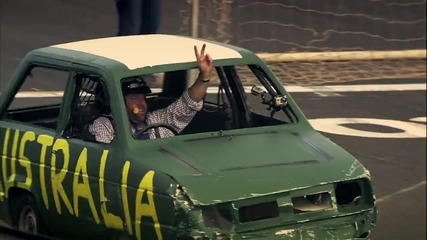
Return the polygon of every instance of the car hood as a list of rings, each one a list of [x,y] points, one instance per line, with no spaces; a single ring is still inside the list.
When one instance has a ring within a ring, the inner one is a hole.
[[[358,177],[369,174],[365,168],[353,157],[341,148],[317,132],[303,134],[285,131],[281,132],[275,131],[252,134],[225,135],[175,141],[158,149],[158,155],[155,162],[156,168],[177,180],[185,189],[189,197],[200,204],[209,204],[269,194],[276,192],[281,192]]]

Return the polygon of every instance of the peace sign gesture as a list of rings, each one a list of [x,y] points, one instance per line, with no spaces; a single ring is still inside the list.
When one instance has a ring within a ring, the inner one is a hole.
[[[195,56],[196,56],[198,68],[202,75],[203,79],[209,79],[211,74],[213,70],[213,61],[211,57],[207,53],[205,56],[205,52],[206,44],[203,44],[200,54],[199,54],[197,46],[194,46]]]

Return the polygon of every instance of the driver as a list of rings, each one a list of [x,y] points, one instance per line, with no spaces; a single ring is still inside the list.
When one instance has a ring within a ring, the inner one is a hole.
[[[201,110],[206,93],[210,77],[213,71],[213,61],[209,54],[205,54],[205,49],[206,45],[204,43],[200,53],[195,45],[194,49],[199,71],[198,77],[194,84],[182,94],[180,98],[165,108],[150,112],[147,111],[148,107],[145,97],[146,94],[151,93],[151,89],[146,84],[142,78],[137,77],[132,81],[123,83],[122,88],[129,119],[131,125],[132,133],[154,124],[164,124],[171,127],[179,133],[189,124],[197,112]],[[109,143],[114,139],[115,133],[111,121],[106,117],[98,117],[88,129],[95,137],[96,141],[105,143]],[[149,139],[169,137],[174,135],[172,131],[164,127],[150,129],[146,133],[139,136],[139,139]]]

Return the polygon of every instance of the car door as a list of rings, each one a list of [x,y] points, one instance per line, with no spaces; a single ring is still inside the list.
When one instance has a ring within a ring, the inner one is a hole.
[[[123,152],[120,148],[119,142],[114,139],[110,144],[97,142],[88,129],[92,122],[99,117],[108,118],[114,125],[109,102],[107,85],[100,75],[81,70],[73,73],[72,81],[74,83],[72,87],[73,97],[69,103],[71,106],[67,108],[68,112],[64,112],[64,117],[61,126],[65,126],[61,136],[55,141],[61,141],[65,149],[69,149],[69,159],[65,159],[66,155],[57,156],[57,162],[70,162],[66,168],[63,164],[61,170],[70,172],[72,177],[64,178],[63,184],[64,188],[70,189],[68,199],[71,205],[75,219],[73,226],[79,229],[85,229],[84,233],[73,231],[70,236],[81,237],[91,237],[91,239],[108,239],[113,234],[121,235],[124,228],[123,221],[124,217],[122,204],[121,189],[122,168],[124,163]]]
[[[0,171],[0,190],[5,196],[2,201],[10,203],[9,208],[3,208],[2,216],[6,216],[11,208],[13,217],[20,212],[20,207],[17,203],[25,196],[34,199],[34,205],[42,219],[41,225],[58,219],[57,206],[54,196],[55,186],[55,176],[52,164],[55,158],[54,151],[56,144],[55,139],[58,134],[58,124],[61,113],[61,106],[64,99],[64,90],[69,82],[70,71],[65,68],[57,67],[42,63],[32,62],[22,68],[24,72],[11,79],[12,83],[4,95],[0,123],[0,145],[2,145]]]

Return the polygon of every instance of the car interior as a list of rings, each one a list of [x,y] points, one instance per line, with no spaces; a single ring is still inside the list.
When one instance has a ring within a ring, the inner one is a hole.
[[[56,129],[61,106],[60,104],[51,104],[53,105],[48,105],[40,107],[33,107],[22,109],[18,109],[7,111],[5,118],[10,119],[15,121],[32,123],[32,124],[40,126],[51,129]]]
[[[260,115],[250,107],[245,96],[245,90],[240,83],[239,76],[233,65],[223,67],[216,67],[218,89],[216,94],[209,94],[209,98],[205,99],[203,108],[179,135],[216,131],[222,131],[243,128],[282,124],[288,123],[273,117],[275,111],[285,110],[282,106],[278,107],[272,104],[274,98],[266,99],[267,92],[254,87],[252,89],[252,95],[259,96],[258,102],[265,104],[267,109],[272,112],[271,116]],[[88,141],[95,141],[94,136],[88,132],[88,128],[95,119],[101,116],[111,116],[108,96],[106,88],[98,76],[83,73],[75,75],[75,88],[69,123],[63,132],[63,136],[69,138],[78,138]],[[166,107],[179,98],[187,87],[187,70],[179,70],[164,73],[161,92],[157,92],[147,95],[147,104],[152,111]],[[20,109],[8,112],[6,118],[30,123],[52,129],[56,129],[61,106],[58,104],[49,106]],[[260,82],[269,92],[275,92],[271,85],[266,82]],[[292,115],[291,109],[287,109],[288,115]],[[259,74],[255,69],[254,74]],[[295,121],[291,118],[290,122]]]
[[[180,134],[180,135],[197,133],[232,129],[234,127],[232,113],[230,106],[224,101],[224,90],[220,89],[217,95],[216,101],[205,101],[202,110],[197,113],[194,118],[184,130]],[[163,89],[161,93],[150,94],[147,98],[147,104],[149,107],[149,111],[152,111],[164,108],[168,106],[179,98],[187,87],[187,76],[188,72],[185,70],[177,70],[179,71],[166,72],[163,81]]]

